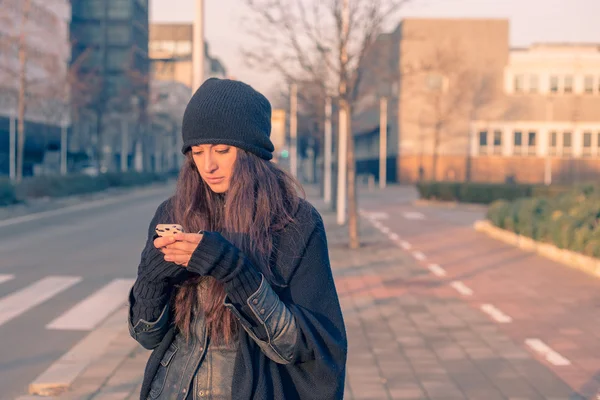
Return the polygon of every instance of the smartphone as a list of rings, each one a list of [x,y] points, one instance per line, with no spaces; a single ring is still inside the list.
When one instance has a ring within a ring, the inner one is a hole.
[[[162,237],[175,235],[177,233],[183,233],[184,231],[183,227],[181,225],[177,224],[158,224],[155,230],[158,235]]]

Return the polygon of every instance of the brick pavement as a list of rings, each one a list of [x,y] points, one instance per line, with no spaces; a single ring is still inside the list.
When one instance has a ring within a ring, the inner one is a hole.
[[[346,247],[347,237],[346,228],[335,225],[335,215],[327,210],[324,204],[315,198],[316,192],[309,187],[307,193],[322,214],[327,228],[332,266],[343,309],[349,340],[348,369],[345,398],[349,400],[420,399],[440,400],[463,399],[491,400],[500,399],[522,400],[529,399],[567,400],[582,399],[548,368],[537,361],[518,343],[512,340],[499,329],[498,325],[453,293],[440,290],[439,279],[433,276],[395,243],[368,223],[361,220],[362,249],[350,250]],[[66,394],[60,399],[135,399],[139,392],[139,382],[148,353],[138,346],[117,368],[109,366],[110,359],[98,360],[76,381],[70,394]],[[93,392],[83,393],[83,385],[98,387]],[[73,398],[79,387],[81,393]],[[132,340],[124,337],[120,341]]]

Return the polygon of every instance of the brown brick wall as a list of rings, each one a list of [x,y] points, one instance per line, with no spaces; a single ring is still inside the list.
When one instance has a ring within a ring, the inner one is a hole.
[[[486,182],[503,182],[510,176],[514,176],[517,182],[530,183],[542,183],[544,179],[545,162],[544,158],[508,157],[500,157],[486,156],[484,157],[474,157],[470,160],[471,168],[471,181]],[[600,182],[600,159],[570,159],[552,158],[551,163],[553,183]],[[423,166],[424,172],[423,179],[429,180],[433,178],[432,169],[432,155],[406,156],[400,158],[398,162],[398,176],[401,183],[416,182],[419,177],[419,167]],[[437,180],[460,181],[465,180],[465,173],[468,160],[463,156],[442,156],[438,157],[437,168]]]

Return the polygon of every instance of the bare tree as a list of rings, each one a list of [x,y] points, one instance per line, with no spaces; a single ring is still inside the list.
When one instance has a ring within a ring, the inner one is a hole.
[[[350,248],[359,248],[357,205],[356,199],[354,141],[351,126],[353,106],[358,99],[364,72],[360,61],[364,59],[386,22],[393,18],[408,0],[376,0],[366,1],[330,0],[325,2],[300,0],[245,0],[249,8],[249,34],[257,40],[255,48],[243,52],[249,65],[278,72],[287,83],[309,81],[314,83],[323,97],[330,96],[337,97],[340,109],[346,110],[348,133],[347,165],[337,168],[347,168],[348,202]]]
[[[481,116],[488,115],[489,109],[498,99],[497,84],[493,74],[484,70],[465,67],[461,55],[460,48],[456,45],[435,48],[431,56],[419,66],[414,68],[405,81],[406,91],[412,99],[421,101],[423,107],[418,116],[418,126],[423,130],[431,131],[432,171],[431,176],[433,180],[437,179],[439,155],[442,147],[451,144],[455,141],[462,140],[468,145],[470,136],[469,123],[476,120]],[[469,174],[469,158],[470,148],[467,148],[467,178]]]

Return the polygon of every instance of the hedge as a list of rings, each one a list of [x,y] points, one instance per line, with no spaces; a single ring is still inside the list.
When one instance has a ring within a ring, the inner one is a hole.
[[[462,182],[421,182],[416,185],[419,192],[420,198],[432,200],[485,204],[489,204],[499,199],[514,200],[525,197],[540,196],[548,196],[552,197],[569,190],[569,188],[560,186],[551,186],[524,184],[504,184],[484,183]]]
[[[589,185],[573,189],[553,197],[535,197],[516,200],[511,202],[502,200],[493,203],[488,210],[487,217],[496,226],[533,239],[540,242],[550,243],[562,249],[567,249],[590,256],[600,258],[600,186]]]
[[[25,201],[27,199],[47,197],[64,197],[74,195],[78,195],[102,191],[112,187],[130,187],[146,185],[156,182],[164,182],[170,177],[164,174],[148,173],[126,172],[128,173],[107,173],[96,176],[92,176],[76,174],[63,176],[56,175],[40,176],[25,178],[21,183],[15,184],[7,179],[0,180],[0,206],[5,206]]]

